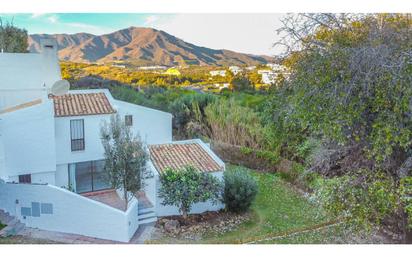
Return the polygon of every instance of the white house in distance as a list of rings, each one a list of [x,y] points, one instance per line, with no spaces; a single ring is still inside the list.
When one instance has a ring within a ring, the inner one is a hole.
[[[275,83],[278,73],[277,73],[272,70],[268,70],[264,69],[266,70],[258,70],[258,74],[262,75],[261,76],[261,79],[263,84],[271,84]]]
[[[212,77],[215,76],[220,76],[225,77],[226,75],[226,70],[212,70],[214,71],[210,71],[209,73]]]
[[[237,66],[230,66],[229,69],[234,75],[236,75],[242,72],[242,68],[241,68]]]
[[[133,236],[140,225],[155,221],[158,216],[177,215],[179,210],[173,206],[163,206],[157,194],[160,185],[159,174],[167,167],[178,168],[190,165],[222,179],[225,165],[202,140],[172,141],[172,114],[132,104],[114,99],[107,89],[90,90],[73,90],[61,95],[53,95],[53,84],[61,79],[60,68],[58,63],[56,42],[49,40],[42,40],[42,53],[0,53],[0,208],[26,226],[40,229],[70,233],[123,242],[128,242]],[[127,126],[147,144],[150,160],[147,165],[152,170],[153,176],[147,179],[145,189],[132,199],[126,211],[123,206],[122,193],[112,189],[104,173],[104,151],[100,137],[100,128],[104,121],[108,121],[113,114],[120,114]],[[197,213],[216,210],[223,208],[223,204],[214,205],[208,201],[194,206],[192,212]]]

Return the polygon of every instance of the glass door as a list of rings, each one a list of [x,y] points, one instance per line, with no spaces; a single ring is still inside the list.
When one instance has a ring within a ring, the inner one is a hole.
[[[69,164],[69,184],[72,189],[77,193],[83,193],[97,191],[107,189],[112,187],[104,170],[105,160],[100,160],[98,161],[91,161]]]

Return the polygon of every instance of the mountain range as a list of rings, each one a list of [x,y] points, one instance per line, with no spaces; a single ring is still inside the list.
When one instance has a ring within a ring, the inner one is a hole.
[[[29,52],[39,52],[40,48],[40,38],[56,38],[58,45],[58,55],[61,60],[76,62],[96,63],[106,63],[120,61],[132,62],[141,65],[164,65],[169,66],[194,64],[195,65],[254,65],[267,63],[272,61],[273,57],[247,54],[222,49],[218,50],[198,46],[184,41],[163,31],[151,28],[131,27],[102,35],[95,35],[87,33],[67,34],[35,34],[29,35]]]

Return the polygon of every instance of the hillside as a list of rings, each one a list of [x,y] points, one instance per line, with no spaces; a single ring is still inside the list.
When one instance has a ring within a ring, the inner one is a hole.
[[[261,56],[238,53],[228,50],[216,50],[191,44],[173,36],[165,32],[150,28],[145,28],[131,27],[103,35],[95,35],[86,33],[68,34],[34,34],[29,36],[29,50],[34,53],[39,51],[39,42],[41,38],[56,38],[59,49],[59,57],[63,60],[75,62],[101,62],[128,61],[144,65],[165,65],[169,66],[190,64],[203,65],[253,65],[270,62],[273,58],[266,56]]]

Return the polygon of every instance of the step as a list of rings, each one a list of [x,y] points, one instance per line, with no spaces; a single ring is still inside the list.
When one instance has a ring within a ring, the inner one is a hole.
[[[140,213],[138,216],[138,218],[139,220],[150,217],[156,217],[156,213],[152,211],[148,211],[150,212]]]
[[[11,218],[7,223],[6,221],[6,225],[10,227],[16,225],[19,221],[18,219],[14,217],[9,217]]]
[[[25,229],[25,224],[24,224],[20,222],[16,224],[15,227],[15,233],[17,234],[21,232],[21,231]]]
[[[4,212],[0,212],[0,219],[2,219],[10,215],[8,215],[8,214]]]
[[[139,208],[138,211],[138,215],[150,212],[155,212],[155,208],[153,207],[149,208]]]
[[[0,233],[0,236],[11,236],[16,235],[20,232],[25,228],[25,225],[22,223],[18,222],[10,226],[5,227]]]
[[[143,218],[138,220],[139,225],[144,224],[155,222],[157,221],[157,217],[156,216],[152,216],[152,217]]]
[[[9,223],[13,221],[14,217],[10,216],[7,216],[1,219],[1,221],[2,223],[7,225]]]

